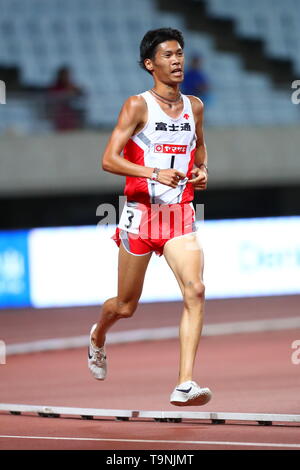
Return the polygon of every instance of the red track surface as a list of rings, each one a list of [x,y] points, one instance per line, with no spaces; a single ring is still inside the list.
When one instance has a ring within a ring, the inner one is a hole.
[[[104,382],[98,382],[90,376],[86,363],[87,349],[38,353],[20,356],[8,356],[6,365],[0,365],[0,403],[9,403],[118,409],[192,411],[214,411],[300,414],[300,366],[291,363],[292,342],[300,337],[300,329],[255,333],[249,333],[201,338],[195,370],[195,380],[213,390],[213,400],[203,407],[176,408],[169,404],[169,396],[176,382],[178,358],[178,340],[156,341],[107,346],[110,373]],[[178,450],[183,449],[284,449],[283,444],[298,444],[300,449],[300,429],[296,425],[264,427],[253,424],[235,424],[215,425],[196,422],[164,423],[143,420],[127,422],[119,422],[112,419],[98,419],[87,421],[75,418],[43,418],[36,416],[13,416],[0,411],[0,436],[12,436],[0,438],[0,449],[152,449]],[[24,316],[15,311],[12,315],[15,322],[9,326],[8,313],[0,314],[1,336],[3,331],[10,335],[11,342],[37,339],[41,337],[53,337],[53,329],[59,329],[47,313],[40,311],[26,313],[39,319],[39,326],[28,323],[21,332],[17,317],[24,323]],[[266,299],[246,299],[233,301],[214,301],[220,308],[213,318],[220,322],[255,318],[259,309],[253,309],[251,318],[249,304],[265,304],[263,319],[272,317],[273,298],[268,304]],[[158,306],[143,305],[141,317],[146,319],[145,312],[155,312],[155,319],[137,320],[136,328],[144,327],[148,321],[150,327],[167,325],[159,321]],[[287,298],[276,300],[285,304],[284,316],[293,316],[296,297]],[[176,317],[170,320],[172,312],[167,313],[169,327],[177,323],[181,305],[170,304],[177,308]],[[73,334],[87,334],[86,328],[75,332],[74,323],[69,323]],[[81,323],[95,321],[95,310],[93,318],[81,318]],[[44,322],[44,335],[36,333]],[[62,311],[61,325],[67,325]],[[166,313],[169,304],[161,304]],[[63,326],[61,336],[67,336]],[[124,321],[124,329],[129,329],[128,324]],[[79,319],[79,308],[74,313]],[[213,306],[208,302],[207,312]],[[230,312],[226,311],[228,304],[231,308]],[[69,309],[66,313],[69,320]]]
[[[47,309],[30,309],[0,310],[0,339],[5,340],[6,344],[37,340],[56,337],[64,337],[82,335],[87,335],[92,324],[98,319],[100,307],[94,306],[90,307],[61,308]],[[205,324],[279,318],[300,316],[300,296],[287,296],[285,297],[270,297],[235,299],[210,300],[206,301],[205,314]],[[152,328],[178,325],[183,305],[179,302],[164,302],[155,304],[151,303],[144,303],[139,305],[133,317],[129,319],[117,322],[110,331],[118,331],[142,328]]]

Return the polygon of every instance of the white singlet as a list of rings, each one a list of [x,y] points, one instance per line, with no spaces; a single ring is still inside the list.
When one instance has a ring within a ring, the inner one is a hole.
[[[177,187],[173,188],[147,178],[131,177],[126,177],[125,194],[128,200],[148,204],[163,204],[190,203],[194,197],[193,185],[186,181],[192,176],[191,171],[194,165],[194,156],[196,144],[195,123],[190,99],[183,94],[183,109],[178,118],[173,118],[165,113],[150,92],[147,91],[139,95],[145,99],[148,109],[148,121],[144,128],[130,139],[124,149],[124,158],[134,163],[148,167],[161,169],[174,168],[184,173],[187,178],[180,180]]]

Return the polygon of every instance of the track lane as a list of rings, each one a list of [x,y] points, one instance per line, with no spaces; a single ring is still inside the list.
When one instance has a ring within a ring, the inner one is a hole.
[[[86,348],[9,357],[6,365],[0,367],[0,402],[13,403],[118,409],[176,410],[168,401],[176,379],[178,352],[178,340],[169,340],[108,346],[109,376],[105,382],[97,382],[90,377],[86,364]],[[284,426],[261,427],[257,425],[216,425],[197,423],[118,422],[111,420],[84,421],[72,418],[50,419],[31,416],[13,416],[0,413],[0,435],[39,437],[41,439],[0,438],[0,448],[11,449],[17,448],[24,449],[50,448],[55,449],[146,449],[185,449],[191,447],[210,449],[259,448],[258,444],[300,444],[299,426]],[[289,330],[281,332],[255,333],[202,338],[195,368],[195,377],[201,384],[210,386],[214,393],[213,400],[200,411],[219,411],[299,414],[300,409],[299,386],[299,367],[291,362],[291,343],[300,337],[300,330]],[[42,439],[42,437],[55,437],[104,440],[85,441],[65,439]],[[254,446],[227,444],[250,442]],[[198,407],[189,407],[188,411],[199,411]]]

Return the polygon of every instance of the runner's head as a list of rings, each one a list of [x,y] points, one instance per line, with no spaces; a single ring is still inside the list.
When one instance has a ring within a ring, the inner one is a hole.
[[[156,78],[168,83],[179,83],[183,81],[184,53],[183,55],[184,41],[182,33],[176,29],[168,28],[160,28],[162,29],[151,30],[146,33],[140,44],[140,66]]]

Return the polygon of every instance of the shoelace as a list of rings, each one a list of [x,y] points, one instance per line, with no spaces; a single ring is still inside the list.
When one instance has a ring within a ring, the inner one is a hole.
[[[99,363],[103,363],[105,361],[106,357],[105,352],[104,353],[103,349],[96,349],[98,350],[94,350],[93,353],[95,360],[95,362]]]

